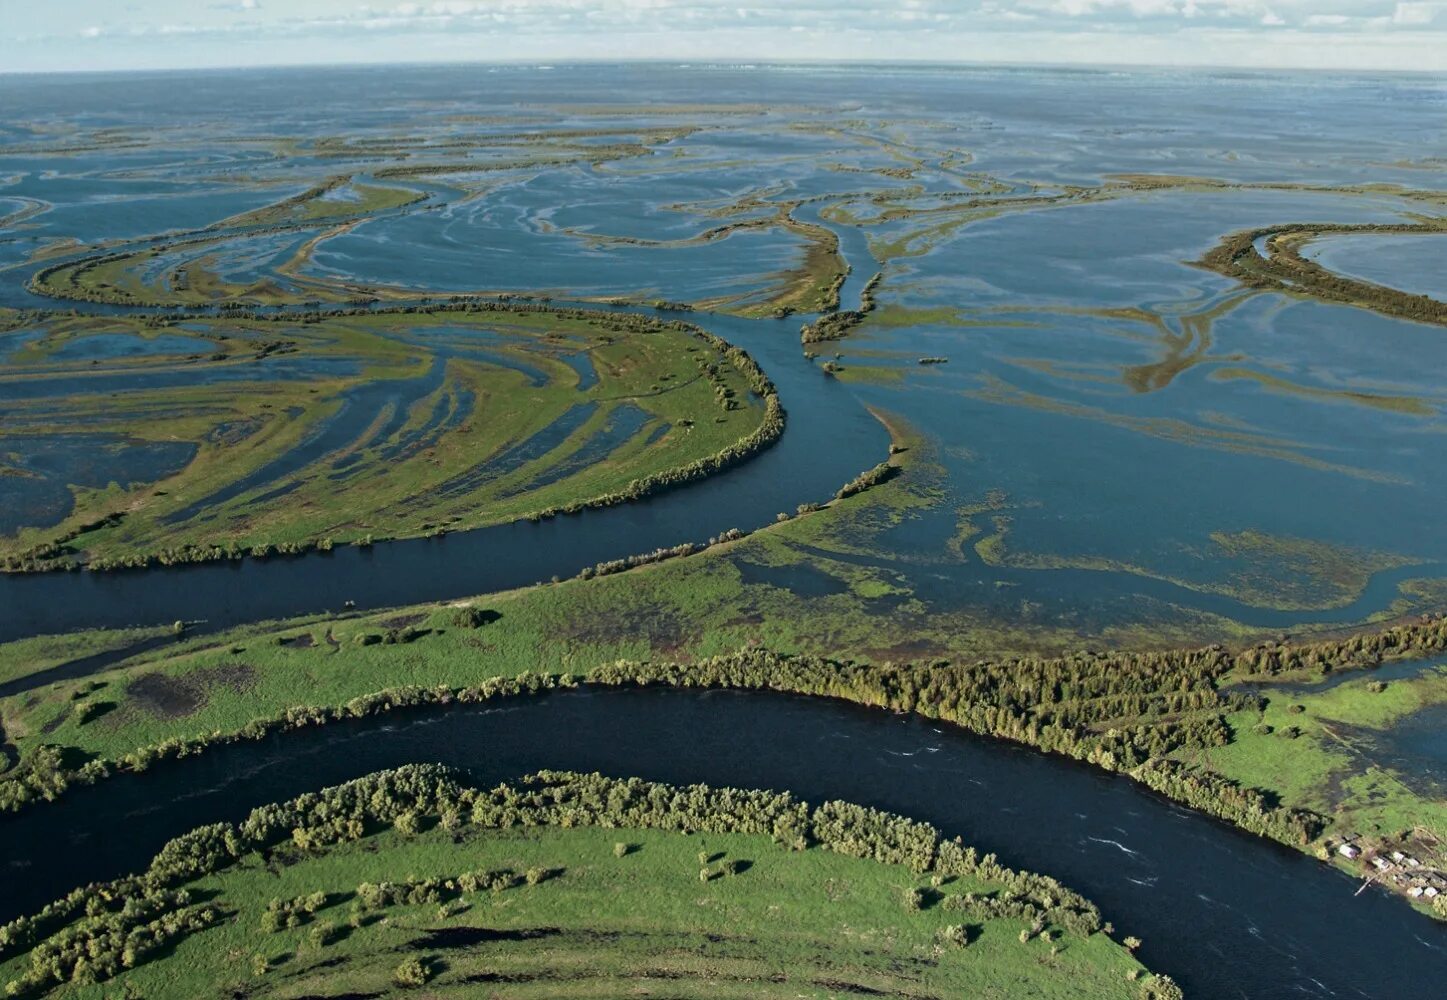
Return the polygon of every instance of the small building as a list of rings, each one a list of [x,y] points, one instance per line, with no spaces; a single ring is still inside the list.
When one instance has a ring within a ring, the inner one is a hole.
[[[1433,886],[1428,886],[1423,891],[1423,896],[1430,899],[1439,895],[1439,890]]]
[[[1418,898],[1423,896],[1425,891],[1423,887],[1419,886],[1415,886],[1408,890],[1408,895],[1413,898]]]
[[[1379,871],[1384,871],[1388,870],[1392,867],[1391,863],[1384,858],[1380,857],[1375,857],[1371,859],[1371,864]]]
[[[1337,852],[1342,856],[1349,859],[1356,859],[1361,853],[1360,848],[1350,843],[1344,843],[1338,847]]]
[[[1406,865],[1413,868],[1420,867],[1420,861],[1414,857],[1408,856],[1405,860]]]
[[[1396,862],[1400,863],[1404,861],[1406,857],[1404,853],[1398,850],[1394,850],[1390,854],[1391,859]]]

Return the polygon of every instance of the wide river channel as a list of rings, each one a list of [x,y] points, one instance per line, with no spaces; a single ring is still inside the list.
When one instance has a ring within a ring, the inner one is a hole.
[[[1176,977],[1191,997],[1349,997],[1404,998],[1431,996],[1447,977],[1447,930],[1378,890],[1357,894],[1354,880],[1311,859],[1163,801],[1121,777],[914,718],[822,700],[763,693],[688,692],[652,689],[582,691],[500,703],[498,707],[422,712],[299,731],[159,765],[143,776],[117,778],[0,822],[0,853],[7,865],[0,920],[37,907],[76,885],[141,868],[165,840],[204,823],[240,819],[254,806],[407,762],[439,761],[462,768],[488,784],[546,767],[636,775],[655,780],[788,789],[813,802],[842,798],[924,819],[1014,866],[1051,873],[1097,902],[1121,933],[1141,936],[1143,961]]]

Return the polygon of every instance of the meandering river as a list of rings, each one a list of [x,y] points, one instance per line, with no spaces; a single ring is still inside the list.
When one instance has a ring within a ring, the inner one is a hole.
[[[814,802],[840,797],[926,820],[1017,867],[1050,873],[1097,902],[1121,933],[1143,937],[1142,960],[1176,977],[1192,997],[1424,998],[1447,976],[1447,926],[1436,924],[1376,889],[1354,896],[1354,880],[1303,855],[1170,804],[1119,776],[926,721],[817,699],[762,693],[683,692],[659,689],[583,691],[473,708],[344,723],[226,747],[70,793],[60,801],[0,822],[0,853],[5,859],[7,891],[0,897],[0,919],[35,908],[78,884],[138,869],[168,839],[203,823],[240,819],[254,806],[407,762],[438,761],[466,769],[487,784],[546,767],[636,775],[655,780],[788,789]]]

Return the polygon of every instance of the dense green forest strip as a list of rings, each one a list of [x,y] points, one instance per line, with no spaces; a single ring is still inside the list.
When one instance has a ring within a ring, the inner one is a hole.
[[[1232,655],[1219,646],[1168,653],[1101,653],[1049,659],[1025,658],[973,664],[863,665],[810,656],[788,656],[755,649],[687,664],[617,662],[577,675],[523,673],[489,679],[475,686],[399,687],[357,697],[340,706],[295,706],[229,733],[216,732],[192,738],[172,737],[112,759],[94,758],[76,770],[66,766],[60,748],[39,745],[0,784],[0,809],[15,810],[59,795],[72,784],[89,784],[123,771],[143,771],[164,759],[195,754],[214,744],[262,738],[274,732],[405,709],[434,708],[594,684],[763,689],[834,698],[941,719],[979,734],[1012,740],[1125,773],[1164,794],[1258,834],[1304,849],[1327,829],[1328,818],[1278,802],[1270,793],[1247,787],[1213,771],[1185,766],[1172,755],[1226,746],[1233,738],[1225,716],[1260,706],[1260,695],[1217,689],[1226,675],[1261,677],[1296,671],[1365,667],[1390,658],[1431,655],[1447,649],[1447,621],[1437,620],[1324,643],[1263,645]],[[425,639],[428,632],[406,625],[382,640],[408,645]]]

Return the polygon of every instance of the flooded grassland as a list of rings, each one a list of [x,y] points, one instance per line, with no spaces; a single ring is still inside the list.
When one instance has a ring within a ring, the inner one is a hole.
[[[104,113],[31,82],[0,91],[17,124],[0,149],[0,548],[0,706],[16,803],[232,738],[355,706],[441,704],[480,682],[505,693],[589,680],[774,687],[921,713],[1129,774],[1150,788],[1410,893],[1426,876],[1363,867],[1398,850],[1438,872],[1447,824],[1433,724],[1447,698],[1433,659],[1447,594],[1443,261],[1442,161],[1422,149],[1421,116],[1444,101],[1434,80],[928,70],[409,70],[407,95],[359,101],[369,84],[350,72],[259,74],[243,94],[214,77],[195,83],[226,114],[142,113],[150,80],[130,80]],[[765,657],[774,679],[715,666],[743,654]],[[315,112],[288,101],[303,86]]]

